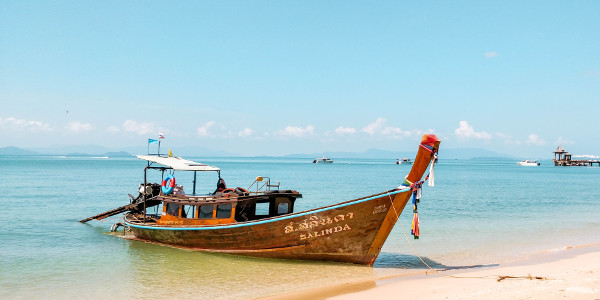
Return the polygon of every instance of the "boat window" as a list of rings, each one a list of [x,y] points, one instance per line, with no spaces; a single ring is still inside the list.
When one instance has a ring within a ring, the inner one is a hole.
[[[256,206],[255,215],[260,216],[258,215],[265,216],[269,215],[269,211],[270,203],[268,202],[264,202],[260,203],[256,203]]]
[[[221,204],[223,205],[218,205],[217,208],[216,218],[222,219],[225,218],[231,218],[232,204]]]
[[[213,217],[213,215],[214,205],[201,205],[203,206],[199,206],[198,217],[200,219],[212,219]]]
[[[284,202],[278,204],[277,213],[278,214],[285,214],[289,213],[289,203],[285,202]]]
[[[289,198],[285,197],[276,197],[276,201],[277,213],[279,215],[286,214],[291,212],[291,202]]]
[[[194,209],[195,207],[191,205],[183,205],[182,208],[181,213],[181,217],[184,218],[194,218],[195,212],[194,214]]]
[[[179,205],[174,203],[167,203],[166,212],[167,214],[178,217],[179,215]]]

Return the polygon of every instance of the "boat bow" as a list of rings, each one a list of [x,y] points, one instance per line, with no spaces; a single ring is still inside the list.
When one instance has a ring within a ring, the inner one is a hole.
[[[380,252],[383,245],[393,228],[401,213],[414,192],[422,183],[421,179],[426,171],[430,163],[433,164],[438,152],[440,141],[434,134],[425,134],[422,138],[416,157],[412,166],[411,170],[402,184],[395,190],[406,190],[406,192],[396,193],[393,197],[389,196],[391,206],[386,215],[368,252],[368,256],[369,260],[364,263],[368,265],[372,265]]]

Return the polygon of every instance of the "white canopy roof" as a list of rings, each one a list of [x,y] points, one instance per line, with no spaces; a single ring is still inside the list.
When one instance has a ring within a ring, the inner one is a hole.
[[[141,155],[137,155],[138,158],[144,160],[160,164],[171,168],[175,170],[192,171],[221,171],[218,167],[211,166],[196,162],[188,160],[183,159],[180,157],[167,157],[161,156]]]

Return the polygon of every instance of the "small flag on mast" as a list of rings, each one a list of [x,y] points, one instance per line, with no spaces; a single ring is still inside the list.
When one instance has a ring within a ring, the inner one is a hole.
[[[159,139],[164,139],[165,138],[163,133],[161,132],[159,132]]]
[[[158,140],[154,139],[148,139],[148,144],[154,144],[158,143]]]

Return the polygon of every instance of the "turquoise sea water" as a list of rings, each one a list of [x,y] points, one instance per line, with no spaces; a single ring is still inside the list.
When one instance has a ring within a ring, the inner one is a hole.
[[[144,299],[148,298],[245,299],[291,291],[426,269],[416,255],[422,256],[429,265],[440,268],[492,264],[523,258],[538,252],[600,242],[600,167],[554,167],[548,160],[538,167],[522,167],[509,160],[445,160],[441,151],[441,158],[435,169],[435,187],[425,186],[419,207],[421,238],[414,241],[410,235],[411,210],[407,206],[373,268],[348,264],[250,258],[194,252],[122,239],[106,233],[112,224],[120,221],[120,216],[82,224],[77,220],[129,203],[128,193],[136,195],[138,185],[142,182],[144,162],[135,158],[77,158],[44,156],[34,157],[0,157],[0,188],[3,192],[0,202],[4,211],[0,219],[0,299],[84,298],[89,299],[123,298]],[[296,189],[305,196],[296,203],[296,211],[304,210],[373,194],[399,186],[411,165],[395,165],[395,160],[337,159],[332,165],[311,164],[312,159],[254,158],[192,158],[219,167],[228,185],[248,187],[256,176],[266,176],[281,183],[281,189]],[[211,191],[216,186],[216,174],[201,177],[207,181],[201,189]],[[189,182],[182,175],[177,183]]]

